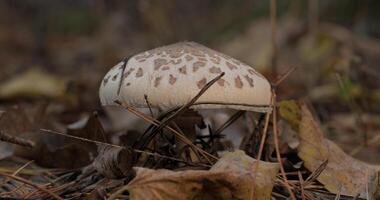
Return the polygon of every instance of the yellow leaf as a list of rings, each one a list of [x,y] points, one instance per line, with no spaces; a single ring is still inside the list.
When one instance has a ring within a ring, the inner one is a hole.
[[[298,131],[299,124],[301,119],[301,112],[299,107],[296,101],[292,100],[286,100],[279,102],[279,112],[280,116],[286,120],[292,127],[294,130]]]
[[[66,89],[66,85],[65,81],[60,78],[44,72],[40,70],[36,69],[31,69],[15,77],[0,85],[0,98],[6,99],[9,98],[13,98],[22,96],[23,97],[40,97],[55,98],[62,97],[65,93]]]

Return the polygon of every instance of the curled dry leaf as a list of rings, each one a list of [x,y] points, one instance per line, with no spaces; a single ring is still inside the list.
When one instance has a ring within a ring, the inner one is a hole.
[[[132,151],[125,148],[110,146],[102,145],[98,144],[98,155],[94,161],[93,165],[97,171],[103,175],[108,178],[122,178],[131,175],[133,164],[134,166],[134,155]]]
[[[146,199],[237,199],[251,199],[253,193],[255,199],[269,199],[279,167],[277,163],[268,163],[260,161],[256,176],[254,171],[256,160],[248,156],[242,151],[236,151],[238,152],[228,153],[219,160],[209,171],[201,170],[190,170],[177,172],[163,169],[157,170],[142,168],[135,168],[137,175],[128,185],[117,192],[119,194],[125,190],[129,190],[130,198],[135,200]],[[255,188],[255,192],[253,192],[252,188]]]
[[[338,193],[344,195],[356,196],[358,194],[364,198],[368,195],[371,199],[380,197],[378,189],[378,176],[379,167],[370,165],[360,161],[356,160],[348,155],[333,142],[323,137],[322,131],[305,104],[301,106],[302,117],[300,123],[299,130],[300,144],[298,148],[298,155],[304,162],[304,166],[311,171],[315,171],[324,161],[328,160],[328,163],[326,167],[317,178],[330,192]]]

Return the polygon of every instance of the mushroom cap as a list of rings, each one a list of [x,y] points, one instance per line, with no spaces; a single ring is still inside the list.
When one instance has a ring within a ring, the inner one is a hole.
[[[271,102],[271,87],[267,79],[248,65],[226,55],[208,48],[202,45],[192,42],[181,42],[170,45],[143,52],[132,57],[126,63],[121,62],[116,65],[106,74],[101,84],[99,94],[102,105],[115,105],[115,100],[123,102],[135,107],[148,107],[144,95],[146,95],[151,107],[163,110],[168,110],[173,108],[182,106],[190,101],[203,88],[205,84],[213,79],[223,72],[226,74],[210,87],[196,102],[191,108],[196,109],[204,109],[227,108],[260,112],[267,112],[271,110],[270,106]],[[123,66],[125,63],[125,68],[123,74]],[[120,92],[118,92],[120,84]]]

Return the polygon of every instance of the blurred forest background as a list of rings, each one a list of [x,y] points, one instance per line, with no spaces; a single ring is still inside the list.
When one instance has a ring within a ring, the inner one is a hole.
[[[167,0],[163,1],[81,0],[54,1],[46,0],[1,0],[0,5],[0,103],[0,110],[6,110],[10,105],[43,101],[57,104],[64,107],[55,108],[54,112],[59,114],[56,120],[63,124],[73,123],[86,113],[101,109],[98,98],[98,88],[103,75],[114,65],[124,58],[148,49],[184,40],[198,42],[239,59],[253,66],[273,81],[276,76],[272,72],[270,1],[260,0],[201,0],[183,1]],[[349,153],[360,159],[373,163],[380,163],[379,155],[380,145],[376,137],[380,132],[380,11],[380,1],[372,0],[292,0],[278,0],[277,5],[277,70],[279,75],[292,67],[298,67],[278,88],[278,99],[303,99],[310,103],[328,135]],[[2,124],[10,123],[3,119]]]

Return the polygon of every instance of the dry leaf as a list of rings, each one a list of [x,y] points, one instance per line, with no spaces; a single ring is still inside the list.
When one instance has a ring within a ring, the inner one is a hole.
[[[231,153],[227,153],[216,163],[214,165],[211,169],[211,171],[222,171],[235,174],[243,177],[248,176],[250,181],[245,185],[250,187],[254,183],[255,192],[254,193],[257,198],[255,199],[270,199],[270,195],[279,169],[278,163],[271,163],[262,161],[261,160],[257,166],[258,169],[255,175],[255,167],[257,160],[253,158],[246,155],[244,151],[239,150]]]
[[[302,117],[299,129],[300,144],[298,148],[300,158],[304,161],[304,165],[308,170],[313,171],[317,169],[325,160],[329,160],[325,170],[320,175],[317,180],[321,182],[330,192],[353,196],[360,194],[360,197],[366,198],[368,193],[371,198],[378,197],[378,178],[377,176],[379,167],[373,166],[354,159],[341,150],[336,144],[329,140],[324,138],[321,129],[314,119],[311,113],[305,105],[301,105],[301,109]]]
[[[46,73],[36,69],[31,69],[19,75],[0,85],[0,98],[4,98],[25,97],[41,97],[56,98],[64,96],[66,89],[66,84],[63,80],[58,77]]]
[[[242,151],[236,152],[227,154],[218,161],[209,171],[199,170],[190,170],[177,172],[163,169],[159,170],[155,170],[143,168],[135,168],[137,175],[124,189],[129,190],[130,198],[135,200],[146,199],[237,199],[251,199],[253,193],[255,199],[269,199],[279,167],[277,163],[268,163],[260,161],[257,173],[255,179],[253,170],[256,160],[248,156]],[[251,191],[255,185],[255,192]]]

